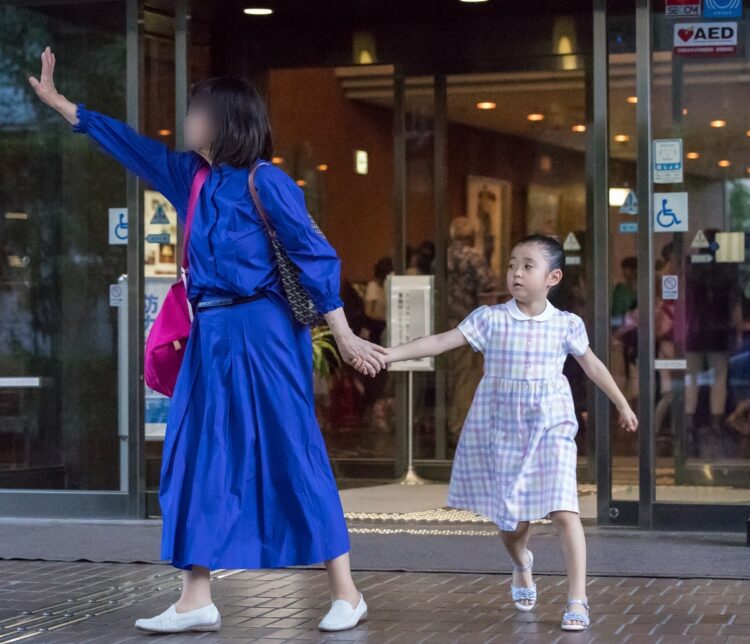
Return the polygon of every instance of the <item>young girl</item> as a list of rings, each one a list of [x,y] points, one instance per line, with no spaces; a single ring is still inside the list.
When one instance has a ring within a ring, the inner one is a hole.
[[[590,623],[585,587],[585,539],[579,515],[576,481],[576,420],[570,386],[561,371],[567,355],[572,353],[590,379],[618,406],[620,425],[628,431],[636,431],[637,419],[603,363],[591,352],[582,318],[556,308],[546,299],[550,290],[562,280],[563,248],[554,238],[532,234],[513,248],[507,272],[507,287],[513,298],[505,304],[478,307],[452,331],[429,336],[386,350],[386,363],[440,354],[468,343],[475,350],[485,353],[484,375],[476,393],[457,447],[448,494],[448,505],[468,509],[492,519],[501,529],[502,538],[513,562],[512,599],[520,611],[531,611],[536,601],[536,587],[531,578],[533,555],[527,548],[530,521],[549,516],[560,534],[569,582],[568,601],[561,626],[565,630],[584,630]]]

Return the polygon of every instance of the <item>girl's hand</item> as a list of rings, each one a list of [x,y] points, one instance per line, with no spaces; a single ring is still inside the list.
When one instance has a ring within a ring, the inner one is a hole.
[[[76,114],[76,105],[72,103],[57,91],[55,86],[53,77],[55,65],[55,56],[52,52],[49,46],[41,53],[42,68],[40,78],[30,77],[29,82],[42,102],[51,107],[60,113],[70,122],[74,124],[78,121]]]
[[[386,364],[384,359],[383,348],[370,342],[360,338],[351,332],[335,337],[342,358],[345,363],[355,368],[360,373],[374,377],[380,370],[385,368]]]
[[[636,432],[638,425],[638,421],[636,415],[628,405],[626,405],[622,408],[618,408],[619,416],[619,426],[629,432]]]

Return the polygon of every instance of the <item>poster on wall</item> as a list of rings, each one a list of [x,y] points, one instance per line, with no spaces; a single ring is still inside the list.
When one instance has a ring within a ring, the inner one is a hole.
[[[144,383],[144,399],[145,413],[144,418],[145,434],[146,440],[160,440],[164,438],[170,399],[163,395],[151,389]],[[144,282],[144,337],[147,338],[159,310],[171,286],[174,282],[174,277],[152,277],[146,276]]]
[[[144,190],[144,224],[145,244],[144,249],[145,277],[176,277],[177,273],[176,258],[177,227],[177,213],[171,203],[159,192],[150,190]]]
[[[499,179],[472,175],[468,175],[467,180],[467,216],[472,223],[476,232],[475,247],[485,258],[496,275],[500,274],[503,261],[504,247],[508,240],[503,239],[503,227],[504,219],[509,213],[504,212],[505,197],[509,188],[508,182]]]
[[[528,188],[527,209],[527,234],[540,234],[556,236],[558,231],[561,195],[558,189],[531,183]]]

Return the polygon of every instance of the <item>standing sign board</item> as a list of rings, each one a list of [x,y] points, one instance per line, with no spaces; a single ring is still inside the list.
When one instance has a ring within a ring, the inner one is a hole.
[[[389,275],[386,280],[387,322],[388,345],[395,346],[433,333],[432,327],[434,294],[434,276]],[[423,358],[421,359],[398,362],[389,365],[389,371],[434,371],[434,358]]]

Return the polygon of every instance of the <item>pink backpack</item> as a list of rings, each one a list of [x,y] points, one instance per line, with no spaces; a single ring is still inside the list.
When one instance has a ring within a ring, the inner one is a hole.
[[[195,175],[192,183],[187,212],[183,249],[181,279],[171,286],[150,330],[146,343],[144,359],[144,378],[148,387],[168,397],[172,396],[182,361],[192,322],[186,288],[186,273],[188,266],[188,246],[192,221],[199,194],[209,172],[209,167],[203,166]]]

